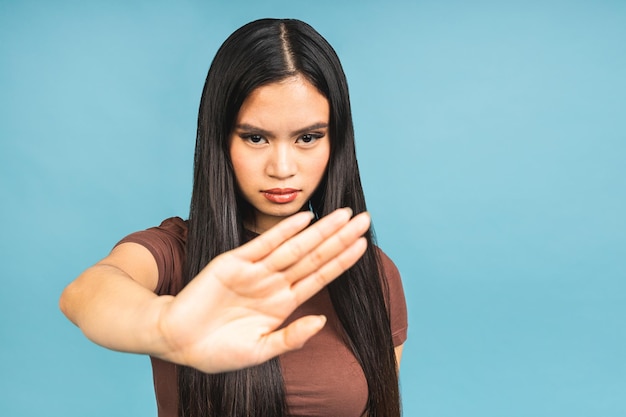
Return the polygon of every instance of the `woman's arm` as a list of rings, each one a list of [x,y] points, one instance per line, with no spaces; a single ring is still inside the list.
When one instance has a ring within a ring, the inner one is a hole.
[[[194,367],[205,372],[222,372],[259,364],[275,356],[300,347],[324,326],[325,318],[314,316],[303,317],[284,328],[279,328],[292,311],[357,261],[365,251],[366,241],[361,236],[369,228],[370,220],[366,212],[352,218],[350,209],[339,209],[307,228],[312,216],[306,212],[296,214],[245,245],[216,257],[176,297],[154,295],[158,273],[155,260],[148,250],[136,244],[126,243],[119,246],[106,258],[85,272],[65,289],[61,297],[61,309],[91,340],[110,349],[151,355],[176,363]]]
[[[171,297],[159,297],[154,292],[158,278],[157,266],[153,256],[145,247],[135,243],[124,243],[114,248],[110,255],[85,271],[63,291],[60,301],[60,309],[72,322],[78,326],[89,339],[98,344],[113,350],[137,353],[150,353],[151,348],[155,348],[160,340],[158,329],[158,321],[161,308]]]

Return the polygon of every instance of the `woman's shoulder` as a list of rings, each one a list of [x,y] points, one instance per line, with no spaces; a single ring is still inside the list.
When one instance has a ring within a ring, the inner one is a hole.
[[[382,270],[384,276],[389,282],[390,280],[400,282],[401,280],[400,273],[396,265],[390,257],[379,247],[375,246],[376,251],[380,262],[380,266]]]
[[[182,287],[182,275],[185,258],[186,245],[188,226],[188,222],[179,217],[171,217],[162,221],[159,226],[150,227],[150,228],[132,233],[121,240],[117,245],[128,242],[136,243],[141,245],[148,249],[156,261],[159,275],[156,294],[176,294]]]
[[[188,229],[188,221],[176,216],[168,218],[162,221],[159,226],[153,227],[146,230],[152,230],[156,232],[167,233],[181,238],[186,241]]]
[[[138,243],[157,243],[172,240],[178,241],[184,244],[186,242],[188,230],[188,222],[179,217],[171,217],[164,220],[157,226],[150,227],[144,230],[137,231],[125,237],[120,243],[127,241],[135,241]]]

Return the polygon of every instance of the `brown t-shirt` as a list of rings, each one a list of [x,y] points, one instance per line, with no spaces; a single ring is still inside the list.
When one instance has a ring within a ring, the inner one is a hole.
[[[335,313],[327,290],[323,289],[302,305],[287,319],[288,323],[306,315],[325,315],[328,320],[324,328],[307,342],[303,348],[279,356],[285,383],[287,405],[290,416],[309,416],[359,417],[365,408],[368,394],[367,384],[362,370],[351,351],[341,339],[341,325]],[[179,217],[165,219],[160,226],[134,233],[124,238],[120,243],[131,242],[141,244],[151,252],[157,262],[159,274],[158,284],[155,292],[160,295],[175,295],[182,289],[183,269],[187,231],[187,223]],[[392,338],[395,346],[403,344],[407,337],[407,310],[399,272],[391,260],[379,249],[389,289]],[[155,391],[159,417],[177,417],[177,384],[175,365],[156,358],[151,358]]]

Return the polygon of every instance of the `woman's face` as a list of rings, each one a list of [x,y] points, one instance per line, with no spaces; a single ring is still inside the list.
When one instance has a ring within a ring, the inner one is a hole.
[[[330,140],[328,136],[329,110],[328,100],[311,84],[300,75],[282,81],[259,87],[248,96],[241,107],[233,130],[230,137],[230,154],[238,187],[243,196],[253,207],[255,215],[254,225],[250,220],[247,225],[259,233],[264,232],[285,217],[300,211],[308,202],[323,177],[330,156]]]

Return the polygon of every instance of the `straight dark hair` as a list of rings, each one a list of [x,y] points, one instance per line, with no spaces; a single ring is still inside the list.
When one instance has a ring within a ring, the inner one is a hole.
[[[244,221],[252,210],[249,204],[239,196],[229,155],[229,138],[241,105],[255,88],[298,75],[304,77],[328,99],[330,107],[329,134],[331,145],[330,157],[325,175],[311,199],[313,209],[321,217],[340,207],[351,207],[355,214],[365,211],[366,207],[357,164],[347,81],[336,53],[327,41],[309,25],[301,21],[289,19],[263,19],[249,23],[233,33],[219,49],[209,69],[200,104],[194,166],[194,181],[189,218],[185,283],[189,282],[217,255],[237,247],[245,241]],[[345,340],[363,369],[369,390],[366,413],[370,417],[395,417],[400,415],[398,376],[387,308],[387,289],[372,231],[367,232],[368,249],[361,259],[328,287],[333,306],[345,331]],[[280,365],[277,357],[263,364],[238,371],[216,374],[206,374],[189,367],[178,367],[179,413],[181,417],[227,416],[232,417],[280,417],[288,414]]]

